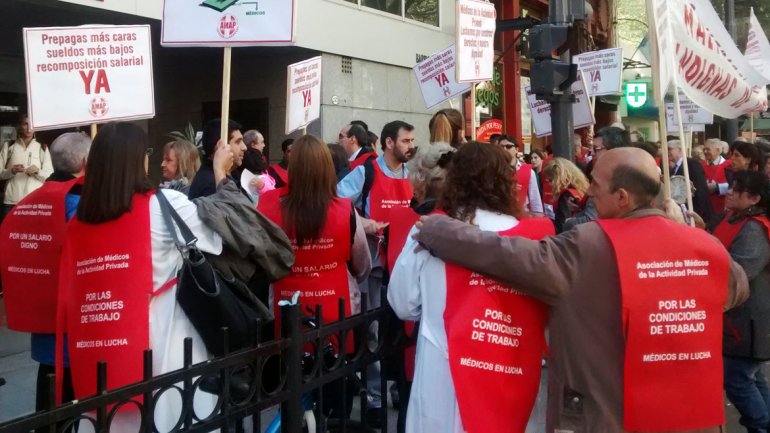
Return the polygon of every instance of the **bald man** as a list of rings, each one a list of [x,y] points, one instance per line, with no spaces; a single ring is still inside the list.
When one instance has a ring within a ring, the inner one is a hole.
[[[484,274],[550,305],[550,347],[546,432],[603,433],[668,431],[673,432],[719,432],[724,420],[722,393],[722,312],[745,301],[748,291],[746,275],[716,240],[704,232],[667,219],[664,213],[651,205],[660,188],[659,173],[653,157],[639,148],[622,148],[606,151],[596,162],[588,194],[594,199],[600,220],[580,225],[558,236],[539,241],[501,237],[444,216],[425,216],[416,238],[436,256]],[[485,330],[497,328],[482,318]]]

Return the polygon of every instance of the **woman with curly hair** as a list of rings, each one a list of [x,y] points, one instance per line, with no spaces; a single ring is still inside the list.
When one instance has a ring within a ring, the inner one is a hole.
[[[539,387],[542,354],[545,348],[546,309],[541,303],[497,282],[455,265],[446,263],[418,246],[410,236],[395,264],[390,280],[388,299],[396,314],[403,320],[420,320],[414,381],[407,411],[406,432],[452,433],[457,431],[519,433],[525,430]],[[542,218],[520,219],[523,210],[514,193],[513,173],[503,148],[486,143],[470,142],[460,147],[451,160],[437,208],[454,218],[474,224],[484,230],[497,232],[504,236],[522,236],[538,240],[554,233],[551,221]]]
[[[554,221],[557,233],[561,233],[566,219],[573,216],[573,208],[577,208],[578,204],[582,201],[589,186],[589,181],[580,168],[568,160],[563,158],[557,157],[550,161],[545,167],[543,173],[546,178],[552,187],[553,201],[552,203],[555,216]]]

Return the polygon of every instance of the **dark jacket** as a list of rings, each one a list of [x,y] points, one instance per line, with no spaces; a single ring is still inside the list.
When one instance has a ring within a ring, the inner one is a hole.
[[[194,178],[190,186],[188,197],[191,200],[200,197],[210,196],[216,192],[216,184],[212,160],[205,160]]]

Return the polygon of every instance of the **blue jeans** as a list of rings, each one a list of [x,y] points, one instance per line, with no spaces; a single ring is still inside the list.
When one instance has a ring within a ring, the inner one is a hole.
[[[764,362],[746,358],[740,358],[726,356],[722,359],[724,363],[724,387],[728,398],[733,404],[741,415],[740,422],[746,428],[748,433],[768,433],[768,427],[770,423],[770,391],[767,380],[762,369]]]

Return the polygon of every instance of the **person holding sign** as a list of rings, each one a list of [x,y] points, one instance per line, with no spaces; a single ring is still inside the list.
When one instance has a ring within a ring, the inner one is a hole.
[[[221,119],[215,119],[208,122],[204,128],[202,139],[202,147],[204,152],[207,156],[207,160],[203,162],[190,187],[188,196],[190,200],[211,195],[216,192],[218,183],[215,180],[213,161],[219,148],[223,147],[220,141]],[[228,144],[233,153],[234,163],[227,173],[227,177],[232,179],[231,172],[237,169],[242,162],[242,158],[246,150],[241,131],[241,125],[232,120],[228,120]],[[240,175],[234,178],[239,179]]]
[[[539,242],[519,237],[503,237],[444,216],[424,216],[415,239],[439,258],[496,279],[551,306],[549,324],[550,344],[548,402],[545,431],[604,432],[722,432],[725,419],[722,389],[722,313],[744,302],[748,294],[748,283],[742,267],[730,258],[723,246],[706,232],[681,224],[681,210],[669,201],[665,213],[651,206],[661,187],[659,171],[652,156],[638,148],[619,148],[605,151],[596,162],[588,195],[593,197],[600,219]]]
[[[136,125],[122,122],[102,125],[92,145],[76,216],[68,225],[62,252],[59,292],[59,313],[57,323],[57,358],[62,354],[59,336],[66,332],[75,396],[78,400],[96,393],[96,366],[99,361],[108,362],[107,383],[110,389],[142,381],[143,377],[143,350],[153,350],[153,376],[183,367],[184,338],[192,337],[192,363],[204,362],[208,357],[203,341],[176,300],[176,276],[182,265],[182,258],[164,221],[158,201],[147,177],[148,161],[146,150],[149,142],[146,134]],[[199,217],[196,206],[181,192],[163,188],[159,193],[163,194],[194,234],[200,250],[216,255],[222,251],[222,238],[204,224]],[[155,406],[155,422],[159,429],[169,429],[175,422],[181,408],[172,400],[160,399]],[[222,185],[233,160],[229,145],[220,147],[212,161],[214,175],[218,186]],[[130,404],[112,420],[111,431],[121,431],[120,427],[138,429],[139,415]],[[195,404],[197,413],[208,413],[215,403],[214,396],[198,393]]]
[[[3,208],[0,214],[0,223],[13,207],[27,195],[41,186],[46,179],[53,171],[50,155],[46,147],[36,141],[27,114],[21,117],[17,130],[18,137],[15,142],[4,143],[0,152],[0,180],[7,180],[3,203]]]
[[[444,262],[424,250],[417,251],[417,242],[409,238],[395,264],[389,286],[388,299],[396,314],[403,320],[420,320],[414,379],[407,411],[406,431],[413,433],[495,432],[500,433],[524,433],[539,388],[542,357],[546,348],[544,331],[547,319],[546,305],[519,292],[516,288],[482,276],[462,267]],[[555,233],[552,223],[546,218],[519,219],[523,212],[513,191],[513,171],[502,148],[486,143],[471,142],[462,145],[452,158],[438,205],[440,213],[504,237],[521,237],[539,240]]]

